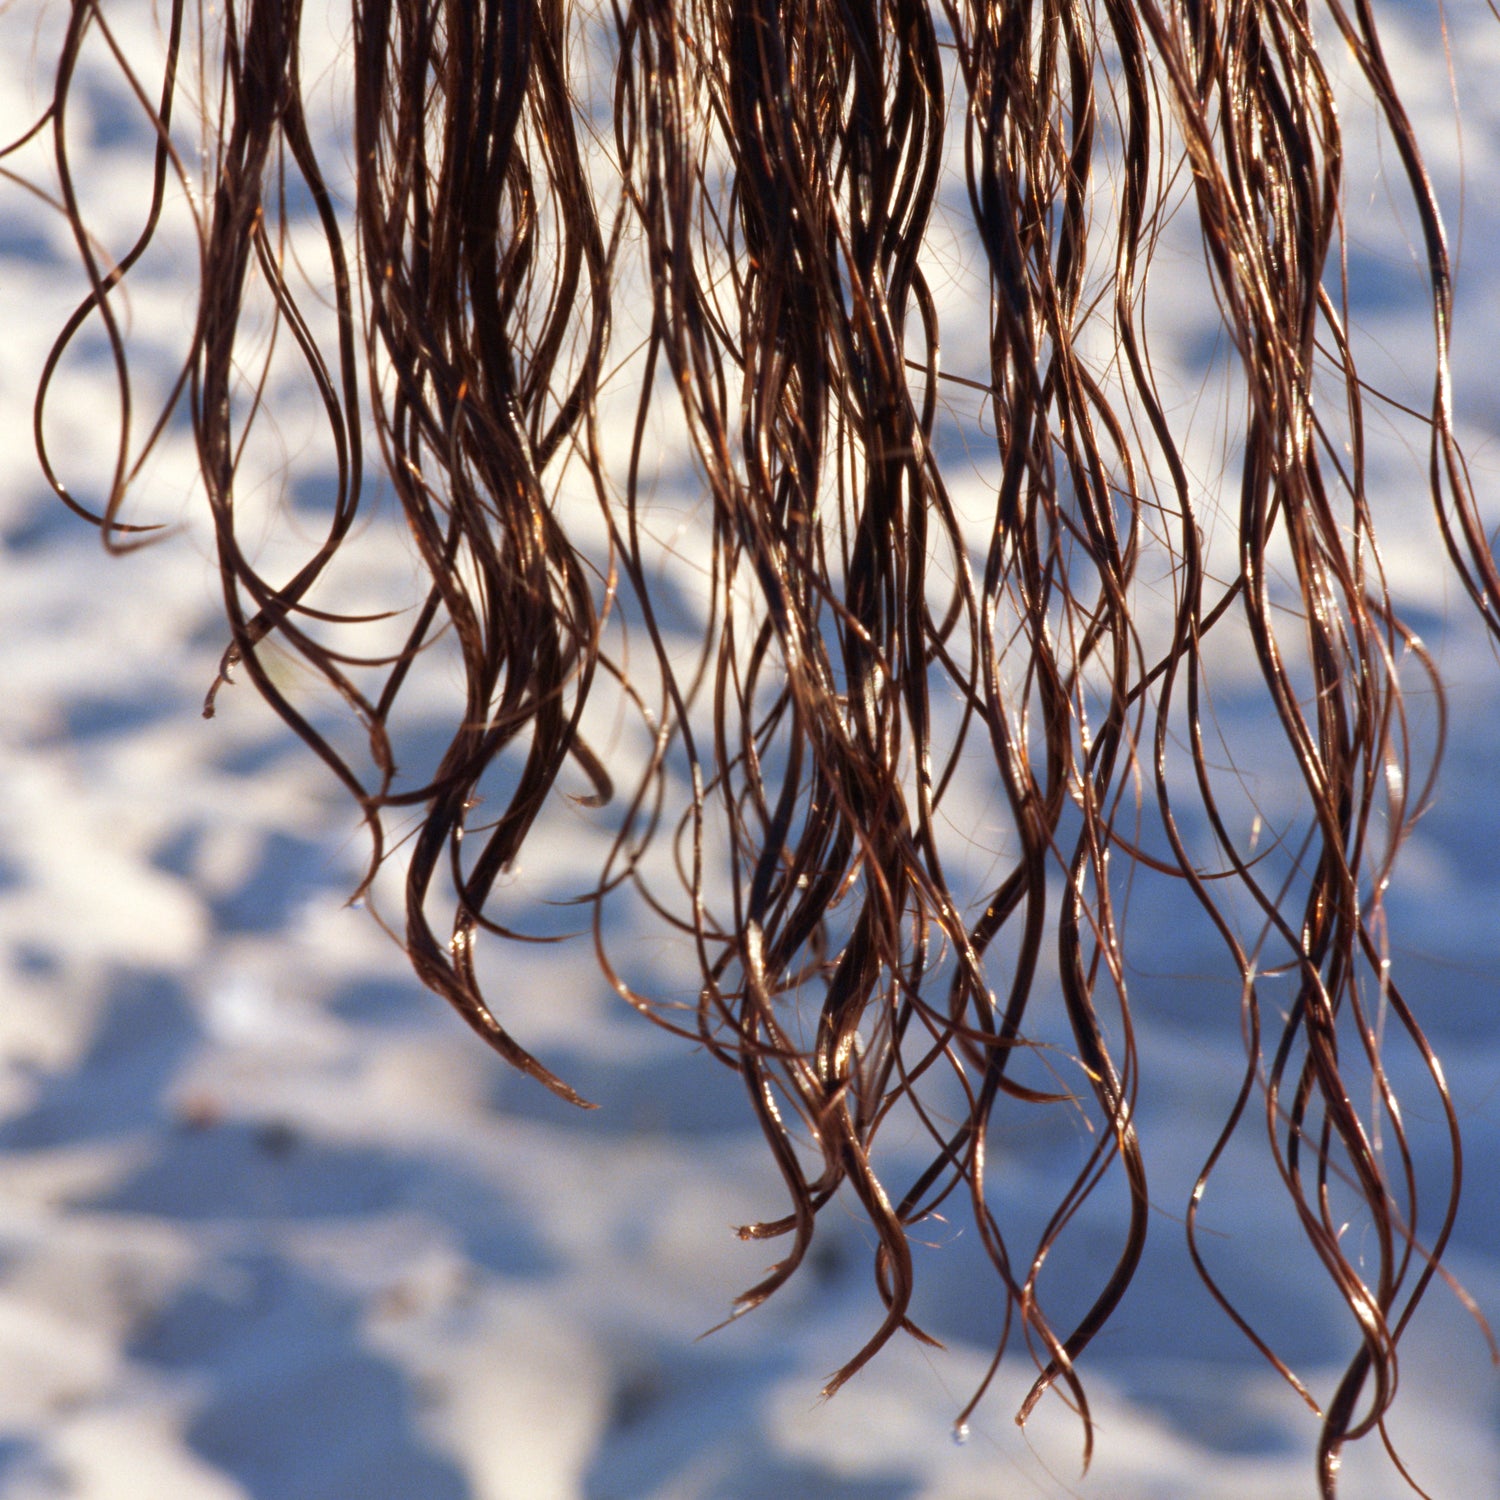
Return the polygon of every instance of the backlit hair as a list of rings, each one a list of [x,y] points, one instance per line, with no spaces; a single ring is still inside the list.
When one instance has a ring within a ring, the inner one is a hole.
[[[785,1247],[746,1309],[796,1273],[835,1194],[869,1220],[883,1318],[828,1385],[834,1390],[913,1320],[912,1233],[938,1213],[973,1224],[1003,1293],[995,1356],[1019,1330],[1039,1364],[1031,1399],[1058,1385],[1090,1424],[1076,1361],[1119,1303],[1141,1258],[1151,1200],[1138,1124],[1140,967],[1126,911],[1133,888],[1210,925],[1240,1017],[1246,1065],[1185,1216],[1191,1259],[1225,1310],[1321,1415],[1320,1492],[1333,1495],[1342,1444],[1382,1426],[1396,1391],[1397,1343],[1450,1238],[1461,1180],[1458,1120],[1385,943],[1385,899],[1402,841],[1425,805],[1441,739],[1434,669],[1393,605],[1376,537],[1346,271],[1342,134],[1328,59],[1348,53],[1404,178],[1431,295],[1430,405],[1396,416],[1426,449],[1422,483],[1454,573],[1493,632],[1500,582],[1455,438],[1448,369],[1452,290],[1442,222],[1367,1],[1231,0],[617,0],[613,10],[546,0],[352,0],[338,131],[314,122],[298,0],[225,0],[209,21],[170,4],[155,74],[116,44],[109,6],[76,0],[45,119],[88,290],[39,379],[37,448],[56,493],[122,549],[150,538],[125,502],[131,479],[185,401],[218,547],[230,641],[220,681],[246,677],[348,790],[371,834],[370,888],[384,862],[405,876],[404,946],[419,976],[510,1063],[569,1100],[575,1092],[511,1032],[495,957],[509,943],[591,928],[602,975],[633,1007],[737,1072],[786,1188],[784,1213],[742,1231]],[[1198,1207],[1229,1138],[1255,1116],[1304,1233],[1347,1306],[1358,1349],[1332,1392],[1308,1392],[1215,1283]],[[109,49],[151,131],[156,193],[135,246],[100,248],[73,191],[68,113],[83,48]],[[180,379],[161,412],[135,413],[121,295],[178,183],[197,213],[196,318]],[[46,426],[67,348],[85,327],[111,347],[122,410],[114,481],[101,496],[76,495]],[[996,1132],[1040,1112],[1085,1142],[1038,1238],[1019,1243],[995,1200]],[[318,416],[330,478],[313,505],[251,491],[245,453],[289,393]],[[1148,310],[1216,298],[1221,419],[1194,418]],[[400,508],[420,583],[362,610],[338,601],[339,565],[367,521]],[[1054,1293],[1043,1262],[1102,1181],[1119,1199],[1118,1241],[1093,1285]],[[1424,1069],[1452,1165],[1424,1198],[1385,1059],[1392,1048]],[[1257,734],[1220,733],[1213,698],[1248,693]],[[544,899],[510,882],[540,828]],[[1410,724],[1398,673],[1420,684],[1425,718]],[[288,653],[329,691],[290,691]],[[293,352],[294,381],[272,379],[271,345]],[[645,964],[632,932],[667,938]]]

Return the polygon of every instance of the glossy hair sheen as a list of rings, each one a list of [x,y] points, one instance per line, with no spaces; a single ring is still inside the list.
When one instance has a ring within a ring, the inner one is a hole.
[[[593,938],[603,976],[632,1005],[738,1074],[786,1189],[785,1213],[741,1231],[785,1246],[745,1309],[797,1272],[835,1195],[869,1221],[883,1315],[830,1392],[914,1321],[912,1234],[940,1213],[972,1224],[997,1278],[996,1358],[1018,1331],[1038,1363],[1032,1398],[1060,1386],[1091,1432],[1078,1358],[1121,1300],[1141,1257],[1148,1217],[1129,905],[1135,884],[1211,926],[1246,1042],[1245,1068],[1185,1214],[1191,1259],[1223,1307],[1320,1415],[1319,1490],[1331,1497],[1345,1441],[1379,1430],[1396,1393],[1398,1339],[1436,1271],[1458,1204],[1461,1138],[1442,1075],[1389,961],[1384,904],[1401,842],[1424,805],[1442,736],[1431,664],[1394,609],[1376,540],[1345,265],[1342,140],[1328,58],[1349,56],[1420,231],[1432,317],[1429,407],[1405,412],[1451,569],[1494,632],[1500,582],[1455,438],[1447,367],[1452,295],[1442,221],[1365,0],[652,0],[352,0],[338,133],[311,124],[300,0],[228,0],[208,19],[165,7],[155,75],[116,44],[109,4],[75,0],[44,119],[88,288],[38,381],[37,450],[58,496],[124,549],[149,535],[125,510],[131,478],[185,401],[218,546],[230,640],[220,683],[242,673],[349,791],[371,832],[371,867],[404,873],[404,946],[419,976],[508,1061],[563,1097],[584,1102],[509,1030],[493,954],[556,931],[508,882],[535,830],[570,825],[598,860],[547,890]],[[1255,1116],[1303,1232],[1347,1307],[1357,1351],[1330,1393],[1306,1390],[1214,1281],[1198,1210],[1229,1139]],[[112,56],[151,132],[154,193],[131,249],[92,238],[70,169],[69,109],[84,48]],[[180,183],[199,232],[192,346],[159,416],[135,414],[121,293]],[[1146,306],[1179,294],[1152,274],[1184,225],[1194,296],[1217,300],[1224,419],[1207,463],[1153,359]],[[267,347],[280,340],[333,459],[316,531],[246,492],[243,454],[274,400]],[[45,417],[81,328],[108,340],[123,412],[114,480],[96,500],[72,494]],[[1024,1243],[995,1205],[991,1135],[1034,1114],[1083,1123],[1076,1173]],[[329,581],[376,503],[400,508],[421,584],[365,613],[337,604]],[[1108,1180],[1120,1208],[1113,1262],[1059,1300],[1043,1268],[1090,1192]],[[1452,1168],[1423,1198],[1386,1058],[1397,1048],[1440,1119]],[[1258,703],[1255,742],[1219,732],[1211,705],[1221,677]],[[671,981],[642,978],[623,933],[647,924],[669,939]],[[257,543],[272,526],[304,546],[293,566],[262,572]],[[291,654],[328,689],[315,713],[276,667]],[[1397,671],[1421,683],[1427,727],[1409,723]],[[1251,761],[1279,796],[1262,810],[1236,767]],[[665,451],[679,454],[678,509],[663,501]]]

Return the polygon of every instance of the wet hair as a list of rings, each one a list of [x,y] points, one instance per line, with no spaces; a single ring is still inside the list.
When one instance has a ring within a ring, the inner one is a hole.
[[[807,1261],[821,1212],[837,1198],[868,1220],[883,1316],[827,1387],[835,1390],[915,1318],[912,1236],[944,1216],[966,1218],[995,1271],[995,1360],[1019,1331],[1039,1366],[1026,1411],[1057,1386],[1091,1425],[1077,1360],[1118,1305],[1140,1261],[1152,1202],[1137,1118],[1152,984],[1126,919],[1154,902],[1213,933],[1220,976],[1201,991],[1239,1006],[1246,1061],[1185,1212],[1190,1257],[1220,1305],[1321,1416],[1320,1492],[1333,1495],[1342,1445],[1383,1427],[1396,1392],[1398,1341],[1438,1270],[1460,1196],[1460,1129],[1443,1077],[1390,961],[1385,912],[1398,849],[1427,802],[1441,741],[1441,694],[1430,658],[1397,613],[1375,533],[1370,404],[1426,450],[1425,489],[1453,573],[1495,632],[1500,582],[1455,435],[1448,360],[1453,291],[1441,217],[1367,1],[1224,0],[974,3],[907,0],[353,0],[336,127],[315,120],[299,0],[228,0],[211,26],[170,4],[153,73],[118,40],[108,8],[77,0],[44,119],[88,290],[40,376],[34,431],[56,494],[123,550],[152,537],[126,503],[132,480],[185,401],[217,544],[230,641],[219,682],[247,678],[353,797],[373,844],[365,895],[394,869],[404,878],[404,947],[418,975],[511,1064],[566,1099],[585,1102],[509,1029],[497,952],[587,928],[609,987],[739,1077],[786,1191],[785,1212],[741,1231],[785,1248],[740,1309],[767,1299]],[[1219,1286],[1199,1218],[1215,1169],[1254,1113],[1301,1230],[1346,1306],[1358,1347],[1331,1394],[1315,1399]],[[1433,316],[1426,409],[1376,396],[1356,368],[1333,54],[1346,53],[1403,178]],[[125,254],[95,241],[71,174],[69,113],[85,48],[113,61],[151,135],[153,198]],[[200,247],[190,349],[158,412],[137,415],[120,298],[180,182]],[[47,427],[68,350],[85,327],[108,341],[120,398],[118,462],[102,496],[75,495]],[[997,1142],[1019,1157],[1036,1118],[1073,1152],[1070,1182],[1024,1236],[999,1204]],[[280,497],[250,461],[252,431],[300,405],[322,425],[317,505]],[[340,562],[398,513],[417,569],[371,607],[339,592]],[[1044,1263],[1104,1185],[1119,1218],[1113,1264],[1050,1281]],[[1423,1197],[1395,1075],[1434,1101],[1450,1165]],[[1206,355],[1184,370],[1147,307],[1182,321],[1194,297],[1211,325]],[[1218,422],[1197,413],[1190,381],[1222,392]]]

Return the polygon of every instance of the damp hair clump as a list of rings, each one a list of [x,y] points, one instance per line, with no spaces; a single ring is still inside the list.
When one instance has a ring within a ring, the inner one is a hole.
[[[39,379],[34,432],[48,482],[118,550],[150,540],[130,484],[185,404],[221,569],[229,643],[206,712],[229,680],[247,679],[348,790],[372,840],[367,889],[399,873],[403,944],[418,975],[510,1063],[564,1098],[585,1102],[513,1033],[493,954],[572,929],[625,1001],[738,1075],[785,1188],[784,1208],[741,1233],[782,1247],[747,1309],[795,1275],[836,1197],[869,1222],[882,1316],[827,1386],[832,1392],[916,1320],[912,1237],[940,1217],[970,1225],[994,1270],[994,1355],[1023,1340],[1038,1368],[1026,1411],[1056,1387],[1092,1427],[1078,1361],[1118,1305],[1141,1258],[1152,1199],[1140,1113],[1145,969],[1130,934],[1147,894],[1210,932],[1221,976],[1203,994],[1238,1008],[1246,1062],[1184,1213],[1191,1260],[1223,1308],[1320,1415],[1319,1489],[1331,1497],[1346,1441],[1386,1430],[1403,1330],[1438,1270],[1459,1200],[1458,1118],[1385,942],[1385,898],[1441,750],[1441,690],[1383,571],[1348,290],[1342,129],[1330,58],[1356,73],[1417,227],[1431,315],[1427,406],[1398,408],[1452,572],[1495,632],[1500,581],[1455,435],[1448,370],[1453,288],[1442,221],[1367,0],[1086,0],[981,4],[920,0],[354,0],[337,63],[308,68],[299,0],[232,0],[209,16],[166,4],[150,70],[112,31],[114,8],[76,0],[61,35],[51,104],[10,158],[46,139],[87,287]],[[1346,1307],[1355,1353],[1331,1391],[1307,1389],[1220,1286],[1199,1218],[1230,1140],[1256,1129],[1302,1233]],[[152,189],[130,247],[97,241],[72,176],[70,115],[85,54],[116,70],[147,133]],[[198,251],[191,346],[157,411],[135,405],[123,296],[172,195],[191,207]],[[47,431],[72,346],[84,329],[106,341],[120,403],[117,460],[102,494],[77,495]],[[329,460],[317,528],[249,480],[255,434],[290,400],[273,375],[275,346]],[[1069,1121],[1077,1173],[1023,1235],[999,1202],[996,1133],[1035,1116]],[[1222,414],[1207,448],[1151,312],[1189,288],[1210,312]],[[418,585],[369,609],[340,603],[339,565],[380,516],[400,516]],[[1114,1260],[1050,1281],[1046,1263],[1096,1189],[1118,1207]],[[1450,1168],[1423,1191],[1388,1057],[1438,1120]],[[518,898],[513,873],[545,828],[546,901]],[[1235,691],[1255,704],[1253,737],[1224,729],[1213,705]],[[622,932],[665,938],[656,984]],[[315,94],[335,72],[345,105],[332,132]],[[557,856],[560,825],[595,863]]]

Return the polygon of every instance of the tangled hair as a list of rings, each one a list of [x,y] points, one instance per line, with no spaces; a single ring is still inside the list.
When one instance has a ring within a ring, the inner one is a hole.
[[[74,1],[45,118],[88,290],[40,376],[34,431],[56,494],[123,550],[150,536],[125,510],[129,484],[185,399],[216,537],[230,637],[219,684],[241,672],[349,791],[373,841],[368,890],[385,864],[405,874],[405,948],[418,974],[509,1062],[570,1101],[585,1102],[508,1031],[495,953],[590,924],[601,972],[628,1003],[739,1074],[786,1190],[785,1215],[741,1231],[786,1249],[739,1306],[761,1303],[795,1274],[836,1194],[869,1220],[883,1318],[827,1389],[834,1390],[913,1320],[913,1230],[941,1212],[969,1216],[1004,1292],[995,1360],[1018,1328],[1039,1364],[1031,1399],[1058,1385],[1090,1425],[1077,1359],[1120,1302],[1142,1255],[1149,1211],[1126,917],[1133,882],[1211,922],[1241,1008],[1246,1066],[1185,1215],[1192,1261],[1222,1307],[1321,1415],[1320,1492],[1332,1496],[1344,1442],[1379,1429],[1396,1395],[1398,1343],[1451,1235],[1461,1178],[1460,1132],[1442,1075],[1389,962],[1384,909],[1398,849],[1426,801],[1442,735],[1433,666],[1394,608],[1374,530],[1363,384],[1351,340],[1340,126],[1329,58],[1346,52],[1398,157],[1420,233],[1432,313],[1431,406],[1396,412],[1427,445],[1426,490],[1452,566],[1491,631],[1500,632],[1500,579],[1455,438],[1449,381],[1450,267],[1440,215],[1366,0],[1085,0],[614,0],[611,10],[547,0],[353,0],[338,131],[313,121],[300,0],[229,0],[198,35],[172,0],[156,77],[128,58],[98,0]],[[1221,1291],[1203,1251],[1199,1206],[1229,1140],[1254,1110],[1302,1229],[1352,1317],[1359,1347],[1330,1397],[1316,1401]],[[110,55],[152,128],[154,197],[135,245],[107,253],[90,233],[69,165],[68,109],[85,47]],[[154,419],[136,417],[120,297],[179,179],[201,246],[190,351]],[[1209,454],[1148,339],[1147,289],[1185,227],[1197,252],[1168,263],[1212,289],[1225,414]],[[108,340],[120,397],[118,458],[102,500],[72,494],[46,423],[68,347],[87,325]],[[1016,1245],[989,1183],[991,1132],[1032,1110],[1086,1122],[1084,1157],[1034,1243]],[[298,404],[317,413],[335,477],[311,514],[248,476],[251,428]],[[1116,1259],[1061,1322],[1043,1263],[1102,1181],[1124,1185]],[[395,503],[421,570],[416,590],[356,609],[338,591],[338,563]],[[1418,1216],[1418,1176],[1385,1054],[1397,1046],[1440,1106],[1452,1169]],[[1219,742],[1215,689],[1250,694],[1257,733]],[[1397,672],[1422,682],[1425,718],[1409,721]],[[631,932],[668,936],[644,979]],[[268,535],[304,548],[292,564],[259,561]],[[546,877],[529,895],[514,872],[527,847]],[[277,340],[294,353],[295,380],[272,378]]]

